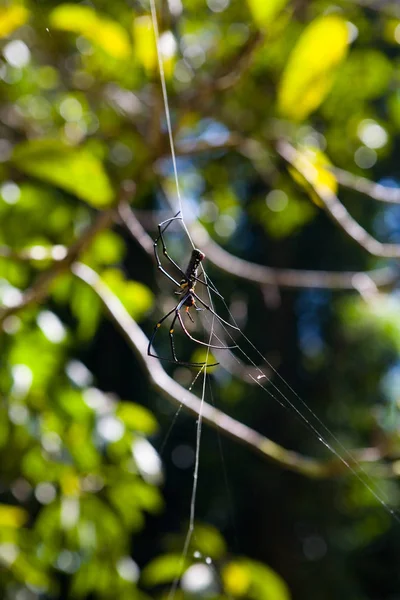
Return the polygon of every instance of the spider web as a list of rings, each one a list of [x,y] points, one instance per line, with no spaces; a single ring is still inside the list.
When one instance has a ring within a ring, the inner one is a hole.
[[[396,522],[400,523],[400,513],[389,505],[387,498],[384,492],[369,475],[353,454],[342,444],[338,438],[279,373],[276,369],[244,333],[236,321],[226,302],[222,299],[226,310],[244,341],[240,345],[225,325],[219,322],[225,333],[234,342],[237,349],[252,366],[259,375],[255,376],[249,371],[248,375],[261,389],[283,408],[288,408],[322,445],[326,447],[362,484]],[[184,210],[178,173],[174,140],[172,130],[170,110],[162,57],[159,40],[159,32],[155,0],[150,0],[151,15],[156,45],[158,63],[164,106],[176,192],[181,217],[180,222],[193,248],[195,247],[184,218]],[[202,411],[205,399],[207,376],[207,368],[203,367],[192,382],[192,386],[202,372],[203,375],[201,405],[197,423],[195,455],[195,461],[193,473],[193,483],[190,504],[189,524],[184,543],[178,573],[182,570],[193,535],[198,483],[202,425]],[[286,391],[285,393],[251,357],[243,348],[244,342],[248,344],[283,386]],[[209,345],[214,337],[221,343],[225,342],[215,332],[215,317],[211,313],[210,317],[204,315],[209,324]],[[173,582],[168,595],[168,600],[174,599],[181,576],[177,576]],[[201,265],[205,280],[219,293],[216,287],[208,276],[203,265]],[[207,289],[210,306],[215,310],[212,296],[209,285]],[[232,358],[240,364],[238,357],[227,348],[224,352],[229,352]],[[206,353],[206,364],[209,357],[210,350],[207,346]],[[273,391],[262,382],[266,381]],[[174,418],[173,424],[179,412],[180,407]],[[167,436],[172,429],[172,424]]]

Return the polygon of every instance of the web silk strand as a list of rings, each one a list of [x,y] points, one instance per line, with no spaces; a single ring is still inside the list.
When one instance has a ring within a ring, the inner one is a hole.
[[[160,39],[155,0],[150,0],[151,15],[153,28],[155,39],[157,55],[159,71],[164,107],[166,121],[172,162],[175,182],[176,192],[178,200],[182,224],[193,248],[194,248],[194,244],[184,220],[183,205],[178,173],[174,141],[173,136],[171,120],[171,114],[169,105],[168,94],[166,86],[166,81],[161,50],[160,47]]]

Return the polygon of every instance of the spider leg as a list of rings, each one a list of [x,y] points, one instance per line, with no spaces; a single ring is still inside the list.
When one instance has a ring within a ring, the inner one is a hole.
[[[215,345],[208,343],[202,341],[192,336],[187,329],[184,324],[181,316],[179,312],[179,310],[176,315],[179,321],[183,331],[188,338],[197,343],[204,346],[209,348],[220,349],[232,349],[237,348],[237,345],[231,346],[221,345]]]
[[[176,268],[182,277],[186,279],[186,275],[180,267],[168,254],[165,242],[163,235],[164,231],[168,228],[171,223],[176,220],[182,220],[182,217],[179,217],[179,212],[175,216],[163,222],[158,225],[158,230],[159,234],[155,240],[153,246],[158,268],[172,281],[179,286],[180,284],[170,275],[166,271],[162,266],[161,261],[158,254],[158,244],[159,240],[161,241],[163,254],[168,261]]]
[[[174,362],[179,362],[176,355],[174,340],[173,334],[174,332],[174,326],[177,319],[177,314],[179,314],[177,311],[181,310],[177,306],[175,310],[176,313],[171,324],[169,332],[171,349],[172,354]]]
[[[193,324],[194,322],[194,320],[189,311],[189,307],[186,307],[186,313],[189,318],[190,319]],[[197,308],[196,309],[197,311]]]
[[[161,361],[167,362],[173,364],[180,365],[188,367],[194,367],[198,368],[205,367],[212,367],[220,365],[218,364],[220,363],[191,362],[187,362],[179,360],[175,360],[167,357],[160,356],[154,353],[148,351],[148,355],[152,357],[156,358]]]
[[[177,306],[167,313],[163,318],[158,321],[154,328],[153,333],[149,341],[148,348],[147,352],[149,356],[157,356],[151,353],[151,348],[153,344],[154,339],[161,325],[171,314],[175,312],[180,303],[180,301]]]
[[[204,308],[210,312],[222,323],[230,327],[230,328],[240,331],[239,327],[233,325],[228,322],[221,317],[208,305],[192,290],[191,293],[196,300],[197,300],[202,304]]]
[[[181,317],[179,312],[187,298],[188,294],[187,293],[185,298],[184,298],[156,324],[148,345],[147,354],[152,357],[158,358],[160,360],[189,367],[210,367],[219,365],[219,363],[213,363],[209,364],[204,362],[186,362],[177,359],[173,337],[174,327],[177,317]],[[175,317],[174,317],[169,330],[170,339],[172,355],[172,359],[170,358],[159,356],[152,351],[152,347],[154,339],[162,323],[175,311]]]

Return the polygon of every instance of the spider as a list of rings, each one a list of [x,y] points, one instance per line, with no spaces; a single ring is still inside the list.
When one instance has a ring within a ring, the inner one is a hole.
[[[194,320],[190,312],[190,308],[194,307],[196,311],[207,310],[226,326],[238,330],[238,328],[223,319],[207,304],[201,299],[195,291],[196,282],[199,282],[222,298],[215,288],[207,282],[198,277],[198,270],[206,255],[200,250],[194,247],[185,272],[168,254],[163,234],[174,220],[182,220],[178,212],[175,216],[158,224],[158,235],[154,242],[154,252],[158,269],[179,288],[174,294],[182,296],[174,308],[161,318],[156,324],[148,345],[148,355],[168,362],[191,367],[209,367],[218,365],[219,363],[209,364],[205,362],[188,362],[179,360],[176,354],[174,340],[174,327],[177,320],[186,336],[191,340],[207,348],[220,349],[231,349],[237,346],[214,345],[204,342],[192,336],[187,329],[182,319],[181,310],[185,306],[185,313],[194,324]],[[154,339],[163,322],[174,313],[169,332],[172,358],[158,356],[151,351]],[[163,254],[183,278],[179,282],[166,271],[161,262],[158,251],[158,245],[161,240]],[[197,301],[201,306],[196,306]]]

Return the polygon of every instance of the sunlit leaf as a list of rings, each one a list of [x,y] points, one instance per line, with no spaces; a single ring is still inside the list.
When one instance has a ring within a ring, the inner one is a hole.
[[[153,297],[149,289],[141,283],[134,281],[125,280],[122,272],[117,269],[108,269],[102,272],[102,277],[105,282],[118,297],[134,319],[139,319],[151,308],[153,301]]]
[[[133,492],[138,506],[150,513],[156,514],[159,513],[163,506],[162,498],[158,489],[151,484],[148,483],[137,478],[134,483],[134,490]]]
[[[62,4],[55,8],[50,15],[50,23],[53,28],[64,30],[83,35],[92,42],[100,47],[111,56],[118,59],[123,59],[129,57],[131,52],[130,42],[126,30],[118,23],[100,15],[92,8],[88,6],[69,4]]]
[[[101,162],[90,152],[84,148],[75,148],[67,146],[56,140],[35,140],[20,144],[15,148],[12,159],[15,165],[22,171],[27,174],[57,186],[98,208],[102,208],[111,204],[114,196],[110,182]]]
[[[57,395],[57,403],[66,415],[69,415],[74,421],[85,422],[93,415],[93,410],[84,402],[81,391],[69,388],[67,389],[62,389]]]
[[[317,206],[322,207],[323,205],[318,196],[318,191],[324,192],[325,189],[336,194],[338,189],[338,185],[337,180],[334,174],[330,169],[332,165],[328,158],[319,148],[305,147],[297,151],[295,159],[293,163],[294,168],[289,167],[288,170],[294,180],[305,188]]]
[[[253,560],[245,559],[239,559],[230,562],[222,569],[222,578],[226,589],[230,594],[239,595],[245,594],[246,598],[254,600],[290,600],[289,590],[281,577],[269,567]]]
[[[13,365],[21,365],[25,371],[23,373],[27,372],[31,378],[31,389],[40,389],[44,387],[53,375],[55,370],[59,364],[62,357],[62,346],[50,343],[40,330],[36,329],[31,331],[26,330],[23,336],[17,336],[9,354],[9,362]],[[36,358],[40,355],[40,361]],[[25,381],[24,385],[27,385],[25,376]]]
[[[182,560],[182,556],[179,554],[167,554],[158,557],[152,561],[143,569],[141,579],[142,583],[147,586],[154,586],[172,582],[177,577],[181,576],[186,569],[190,566],[191,562],[187,559]]]
[[[91,244],[89,248],[82,257],[82,261],[87,263],[94,264],[96,268],[99,265],[110,265],[119,262],[123,257],[125,249],[125,245],[121,237],[113,231],[103,231],[98,234]]]
[[[285,117],[298,121],[303,120],[321,104],[332,86],[335,69],[344,59],[346,55],[349,41],[349,34],[346,22],[339,14],[329,14],[316,19],[304,30],[292,52],[281,79],[278,92],[278,110]]]
[[[140,405],[129,402],[123,402],[118,404],[116,412],[116,416],[121,419],[128,428],[145,434],[150,435],[154,433],[158,427],[157,421],[148,409]]]
[[[46,590],[50,587],[51,583],[50,579],[43,569],[43,567],[37,559],[33,556],[20,553],[17,558],[12,567],[12,569],[18,580],[26,582],[30,586],[35,587],[38,589]]]
[[[196,523],[194,536],[196,548],[203,556],[210,556],[213,560],[219,559],[226,553],[226,545],[222,536],[216,528],[206,524]]]
[[[90,338],[95,332],[101,316],[101,302],[99,298],[92,289],[81,281],[75,279],[72,286],[71,285],[70,304],[72,312],[78,321],[78,334],[81,338],[86,339]]]
[[[15,506],[0,504],[0,527],[5,527],[18,528],[22,526],[28,520],[29,516],[27,512],[23,509]]]
[[[346,321],[346,326],[348,333],[355,332],[375,332],[381,336],[394,346],[399,354],[400,352],[400,302],[399,298],[393,295],[376,294],[372,302],[366,302],[359,298],[350,300],[343,305],[342,313]],[[362,279],[359,284],[362,285]]]
[[[250,209],[250,214],[256,218],[263,226],[270,236],[276,239],[283,239],[302,229],[308,223],[314,218],[316,211],[307,199],[301,197],[296,187],[285,179],[276,182],[276,187],[269,192],[266,197],[262,197],[254,203]],[[296,182],[299,182],[301,176],[293,168]],[[304,179],[302,177],[301,184],[303,185]]]
[[[134,54],[136,59],[148,73],[154,72],[157,67],[157,54],[155,42],[155,38],[151,18],[149,15],[146,15],[135,18],[133,22]]]
[[[12,33],[21,26],[27,21],[29,16],[29,12],[24,6],[20,5],[14,5],[10,4],[12,5],[0,7],[0,38],[6,37]]]
[[[238,562],[230,562],[223,568],[222,577],[224,588],[230,595],[237,596],[244,596],[251,583],[250,570]]]
[[[253,18],[257,26],[261,27],[265,27],[271,24],[275,18],[279,13],[287,4],[289,0],[247,0],[248,5]]]

